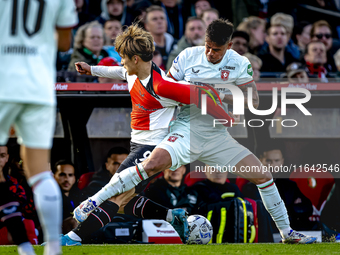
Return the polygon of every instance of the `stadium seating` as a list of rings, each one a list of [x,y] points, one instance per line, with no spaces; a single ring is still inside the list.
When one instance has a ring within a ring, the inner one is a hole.
[[[94,173],[95,172],[88,172],[90,173],[85,173],[80,176],[78,183],[78,188],[81,190],[88,186],[88,185],[90,182]]]

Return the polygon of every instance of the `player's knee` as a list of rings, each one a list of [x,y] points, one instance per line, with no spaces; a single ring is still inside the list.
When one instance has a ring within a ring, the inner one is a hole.
[[[161,159],[155,158],[154,159],[150,159],[146,161],[143,165],[145,171],[148,175],[150,177],[159,172],[163,170],[163,164]]]
[[[251,180],[251,182],[257,185],[259,185],[267,182],[273,179],[273,178],[270,172],[264,172],[262,176],[259,178],[255,178]]]
[[[11,202],[10,202],[4,205],[0,206],[1,210],[0,211],[0,221],[5,222],[5,221],[10,219],[14,217],[21,217],[22,215],[21,211],[20,210],[20,206],[19,202],[15,201]]]

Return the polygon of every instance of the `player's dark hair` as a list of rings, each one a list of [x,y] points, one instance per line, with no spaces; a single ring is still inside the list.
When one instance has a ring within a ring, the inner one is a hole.
[[[60,165],[69,165],[73,166],[73,167],[75,171],[76,174],[76,172],[75,165],[73,164],[71,160],[64,159],[60,159],[62,160],[57,161],[52,169],[53,174],[55,174],[57,171],[57,167]]]
[[[232,23],[227,20],[223,19],[217,19],[212,22],[208,27],[206,31],[206,38],[220,46],[224,45],[230,41],[234,30],[234,27]]]
[[[110,158],[112,154],[129,154],[129,150],[125,149],[127,148],[121,147],[114,147],[110,149],[107,154],[107,158]]]

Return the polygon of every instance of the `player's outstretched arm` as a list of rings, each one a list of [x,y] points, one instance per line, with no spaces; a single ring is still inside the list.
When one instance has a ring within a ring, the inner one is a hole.
[[[75,65],[77,72],[78,72],[82,75],[92,75],[91,72],[91,66],[84,62],[76,62]]]
[[[201,103],[202,93],[201,86],[198,86],[190,84],[184,84],[177,82],[172,82],[164,80],[155,86],[154,87],[155,93],[160,96],[171,99],[184,104],[195,104],[198,108],[202,107]],[[217,104],[207,95],[207,100],[206,105],[207,109],[207,113],[217,119],[227,120],[228,122],[223,125],[230,127],[235,120],[227,114],[224,109]]]

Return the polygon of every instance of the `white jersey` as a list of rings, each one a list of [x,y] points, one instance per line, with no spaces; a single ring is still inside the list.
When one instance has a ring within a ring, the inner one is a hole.
[[[54,90],[56,71],[55,72],[57,44],[55,38],[55,28],[71,28],[77,25],[78,19],[75,5],[73,0],[0,0],[0,29],[1,33],[0,40],[0,101],[5,102],[24,103],[50,105],[55,105],[55,92]]]
[[[91,74],[97,76],[123,80],[127,80],[132,103],[131,124],[132,131],[131,136],[131,141],[139,144],[156,145],[161,142],[164,137],[168,134],[168,127],[170,122],[174,116],[176,107],[179,104],[176,101],[156,95],[154,89],[160,84],[169,83],[169,88],[174,83],[172,79],[168,78],[164,72],[153,63],[151,70],[151,74],[146,79],[141,80],[135,75],[127,75],[127,70],[123,67],[116,67],[94,66],[91,67]]]
[[[238,86],[245,85],[253,81],[251,64],[247,58],[240,55],[232,49],[227,50],[221,62],[217,64],[213,64],[208,61],[205,54],[205,46],[199,46],[197,47],[189,47],[182,51],[175,59],[169,71],[171,76],[178,81],[184,80],[197,85],[204,83],[214,86],[217,84],[232,84]],[[213,123],[213,117],[201,114],[201,110],[194,105],[181,106],[180,114],[177,116],[178,120],[182,120],[194,125],[195,128],[211,128]],[[226,94],[228,94],[230,90],[222,89],[217,89]],[[228,105],[223,102],[223,107],[228,113]],[[218,125],[215,127],[224,129],[224,125]]]

